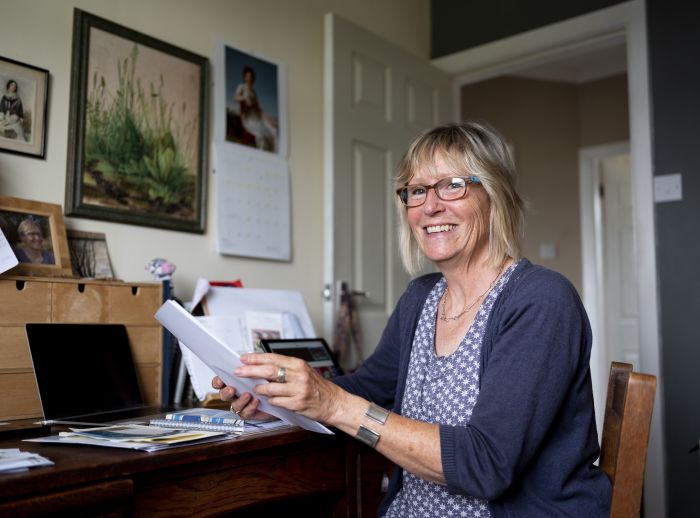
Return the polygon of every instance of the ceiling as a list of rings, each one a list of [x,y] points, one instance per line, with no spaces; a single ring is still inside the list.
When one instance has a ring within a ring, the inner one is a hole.
[[[551,56],[541,58],[534,63],[530,63],[515,71],[511,75],[533,79],[547,80],[574,83],[583,83],[625,73],[627,69],[627,58],[624,37],[622,41],[616,40],[598,48],[578,48],[556,53]]]

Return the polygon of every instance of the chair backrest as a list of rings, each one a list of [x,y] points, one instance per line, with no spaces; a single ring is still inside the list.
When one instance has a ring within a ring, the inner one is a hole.
[[[642,492],[650,426],[656,388],[656,376],[634,372],[630,364],[613,362],[611,366],[602,437],[600,466],[610,479],[612,484],[612,500],[610,514],[610,518],[640,516]]]

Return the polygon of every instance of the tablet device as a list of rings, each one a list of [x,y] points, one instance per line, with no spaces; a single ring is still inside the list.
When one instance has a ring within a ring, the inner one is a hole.
[[[331,378],[343,374],[341,367],[337,362],[326,341],[322,338],[305,338],[301,339],[262,339],[261,344],[265,351],[299,358],[304,360],[321,375],[326,378]]]

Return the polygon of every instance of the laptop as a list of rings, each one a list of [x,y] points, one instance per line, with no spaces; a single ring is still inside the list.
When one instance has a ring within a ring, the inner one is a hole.
[[[301,339],[262,339],[261,344],[264,350],[268,352],[291,356],[305,360],[308,364],[324,377],[329,379],[344,374],[341,368],[326,342],[324,338],[303,338]]]
[[[45,425],[59,421],[83,422],[96,424],[127,420],[148,421],[149,417],[167,412],[172,407],[148,406],[144,404],[125,326],[118,324],[90,324],[28,323],[25,328]]]

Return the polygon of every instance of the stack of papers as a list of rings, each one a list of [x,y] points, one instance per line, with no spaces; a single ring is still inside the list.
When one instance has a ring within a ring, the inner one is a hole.
[[[24,440],[28,442],[35,442],[61,444],[78,444],[132,449],[150,452],[173,447],[229,438],[239,435],[230,433],[209,431],[200,431],[180,429],[170,429],[134,424],[127,424],[81,429],[73,429],[69,432],[62,432],[58,435]]]
[[[50,466],[54,464],[51,460],[34,453],[28,452],[23,452],[15,448],[8,449],[0,449],[0,472],[4,473],[22,471],[32,467],[46,466]]]

